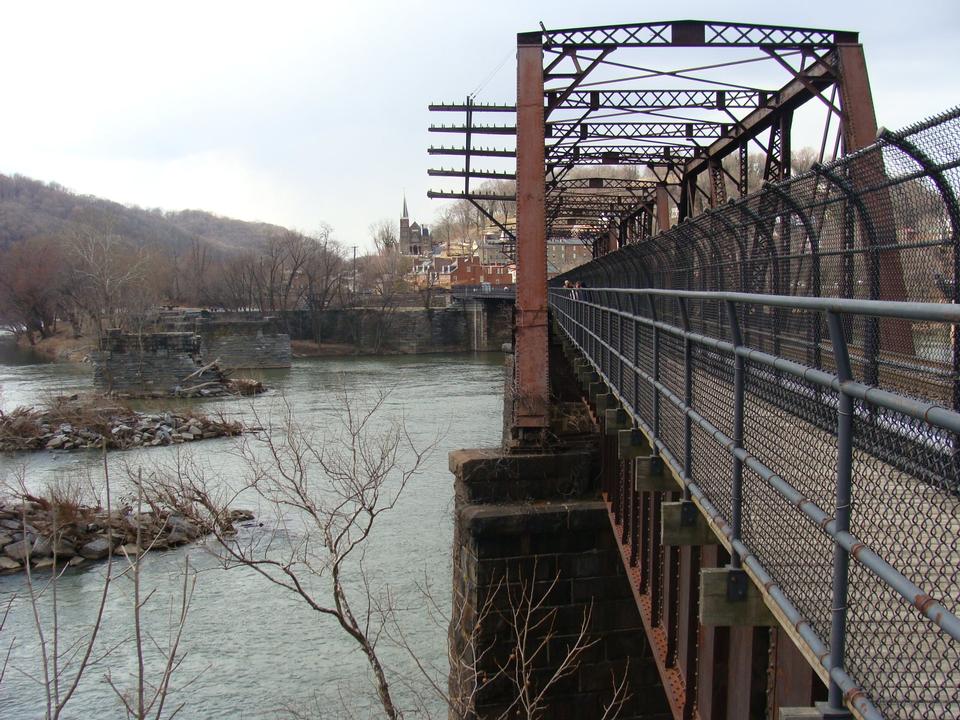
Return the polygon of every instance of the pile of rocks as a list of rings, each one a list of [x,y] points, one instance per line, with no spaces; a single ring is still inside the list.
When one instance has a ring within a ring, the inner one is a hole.
[[[0,573],[6,574],[23,571],[27,565],[36,570],[77,566],[106,558],[112,551],[114,556],[134,558],[148,551],[166,549],[185,544],[209,533],[209,529],[177,512],[155,511],[137,513],[128,508],[108,513],[100,509],[71,506],[54,506],[46,501],[27,500],[20,503],[0,503]],[[231,510],[224,522],[229,526],[253,520],[253,513],[245,510]]]
[[[51,450],[99,449],[105,445],[109,449],[126,449],[134,447],[167,445],[239,434],[243,429],[239,423],[192,414],[180,414],[172,412],[154,413],[143,413],[120,407],[88,407],[70,410],[58,406],[50,410],[19,408],[9,413],[0,413],[0,452]]]
[[[239,424],[190,415],[186,416],[166,412],[161,414],[144,414],[140,413],[114,418],[114,423],[107,434],[75,427],[69,424],[61,424],[55,428],[45,425],[41,425],[45,442],[44,449],[62,450],[100,448],[105,438],[108,448],[121,449],[142,446],[160,446],[239,434],[242,430]]]

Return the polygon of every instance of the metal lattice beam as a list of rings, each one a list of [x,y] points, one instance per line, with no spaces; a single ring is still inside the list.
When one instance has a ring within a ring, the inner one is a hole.
[[[759,90],[741,90],[719,88],[715,89],[609,89],[573,90],[561,100],[559,91],[546,92],[547,105],[552,109],[631,110],[709,109],[714,110],[737,109],[753,109],[764,106],[773,93]]]
[[[779,48],[817,48],[832,47],[840,43],[857,43],[858,35],[854,32],[796,27],[710,21],[681,20],[677,21],[549,30],[543,32],[543,46],[545,50],[573,48],[619,48],[661,46],[688,47],[754,47],[769,46]]]
[[[546,138],[571,136],[581,139],[633,139],[638,140],[659,138],[714,139],[726,134],[731,127],[730,123],[704,122],[595,122],[556,121],[546,124]]]

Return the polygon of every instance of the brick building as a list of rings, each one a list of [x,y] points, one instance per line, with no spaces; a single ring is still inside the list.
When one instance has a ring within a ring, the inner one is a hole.
[[[580,265],[592,260],[592,249],[577,238],[549,238],[547,242],[547,269],[548,277],[552,277],[568,271]]]

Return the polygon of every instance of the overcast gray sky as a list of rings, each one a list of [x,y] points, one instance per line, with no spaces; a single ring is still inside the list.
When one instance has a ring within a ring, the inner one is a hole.
[[[440,204],[426,199],[429,143],[429,101],[461,99],[509,58],[480,94],[483,100],[513,101],[515,33],[538,28],[540,20],[549,28],[693,18],[859,30],[864,42],[879,122],[893,129],[960,103],[960,4],[957,0],[756,2],[685,2],[668,11],[665,3],[490,0],[467,3],[450,0],[270,2],[33,2],[4,5],[0,37],[3,74],[0,120],[0,172],[23,174],[122,202],[166,209],[199,208],[244,219],[263,220],[308,231],[327,221],[344,244],[369,245],[367,226],[378,218],[397,218],[405,189],[413,218],[429,223]]]

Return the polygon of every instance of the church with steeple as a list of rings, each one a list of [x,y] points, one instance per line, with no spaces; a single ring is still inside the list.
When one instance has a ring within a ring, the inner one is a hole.
[[[399,240],[400,255],[415,256],[430,255],[431,244],[428,227],[410,221],[406,198],[404,193],[402,215],[400,219]]]

